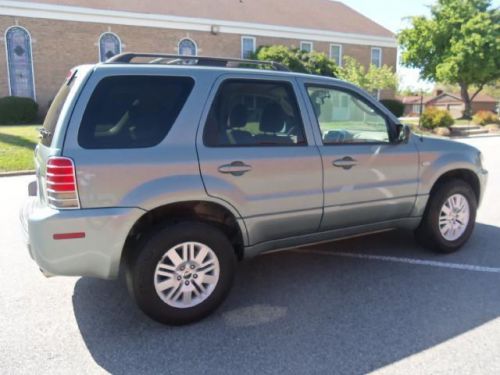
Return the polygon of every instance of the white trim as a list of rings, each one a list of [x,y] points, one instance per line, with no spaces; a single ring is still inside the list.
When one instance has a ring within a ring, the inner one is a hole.
[[[29,40],[29,45],[31,61],[32,81],[33,89],[33,93],[34,97],[32,98],[36,103],[36,88],[35,81],[34,64],[34,60],[32,44],[33,40],[31,34],[28,29],[19,25],[16,21],[16,24],[7,28],[4,33],[4,40],[6,56],[6,60],[7,66],[6,65],[7,73],[7,79],[9,91],[9,96],[12,96],[12,89],[10,79],[9,56],[7,37],[7,34],[9,30],[16,27],[22,29],[27,33]]]
[[[370,51],[370,65],[376,65],[374,64],[373,63],[373,51],[375,50],[379,50],[379,65],[376,67],[380,67],[379,68],[383,66],[382,49],[383,48],[377,47],[372,47]]]
[[[184,40],[188,40],[192,42],[194,44],[195,48],[195,55],[193,56],[198,56],[198,46],[195,40],[189,37],[183,37],[178,41],[177,46],[177,51],[178,55],[180,55],[180,51],[179,47],[181,42]]]
[[[300,41],[300,50],[304,50],[302,46],[306,44],[310,46],[310,50],[309,52],[315,51],[314,50],[314,43],[311,41]]]
[[[0,0],[0,14],[12,16],[62,20],[92,23],[114,24],[172,29],[191,30],[210,32],[213,25],[218,25],[221,33],[287,38],[301,40],[309,40],[361,45],[388,47],[397,48],[395,37],[385,37],[362,34],[337,32],[317,29],[302,28],[243,22],[228,21],[212,19],[130,12],[105,10],[89,8],[7,0]]]
[[[340,44],[331,43],[329,47],[329,56],[331,60],[332,58],[332,47],[339,47],[339,61],[338,66],[341,67],[342,67],[343,63],[343,46]]]
[[[104,62],[102,61],[101,60],[101,39],[104,35],[108,34],[112,34],[113,35],[118,39],[119,45],[119,52],[117,53],[121,53],[122,51],[122,42],[120,37],[115,33],[111,31],[107,31],[102,33],[101,33],[98,39],[98,44],[97,42],[98,48],[98,62]]]
[[[243,46],[244,44],[244,40],[247,39],[252,40],[253,46],[253,51],[255,54],[256,48],[256,38],[252,36],[241,36],[240,49],[240,57],[243,59],[245,59]]]

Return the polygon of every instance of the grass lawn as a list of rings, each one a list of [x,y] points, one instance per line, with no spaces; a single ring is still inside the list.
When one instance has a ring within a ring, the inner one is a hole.
[[[37,129],[41,125],[24,125],[22,126],[0,126],[0,172],[30,170],[34,169],[33,156],[33,151],[38,142],[38,133]]]

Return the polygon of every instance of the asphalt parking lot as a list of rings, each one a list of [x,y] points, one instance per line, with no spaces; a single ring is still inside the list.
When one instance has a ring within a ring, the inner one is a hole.
[[[356,374],[374,371],[381,374],[463,373],[500,374],[500,136],[466,140],[483,151],[490,174],[489,183],[473,237],[460,253],[446,256],[429,253],[417,245],[410,233],[398,231],[261,256],[240,265],[236,284],[228,300],[214,315],[199,323],[184,327],[164,327],[146,318],[129,299],[123,282],[98,280],[89,278],[46,278],[41,275],[22,244],[18,223],[18,209],[25,196],[27,183],[32,176],[0,178],[0,373],[62,374],[75,373],[181,373],[188,374],[321,373]]]

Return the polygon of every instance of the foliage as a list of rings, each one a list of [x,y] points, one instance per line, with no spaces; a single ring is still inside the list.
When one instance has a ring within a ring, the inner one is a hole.
[[[346,56],[344,59],[344,67],[338,67],[335,62],[323,53],[315,52],[308,52],[295,48],[291,48],[281,45],[274,45],[270,46],[261,46],[257,51],[253,57],[259,60],[275,61],[287,66],[290,70],[296,72],[314,74],[340,78],[355,84],[371,92],[384,89],[395,89],[397,84],[397,79],[395,74],[390,67],[385,65],[379,68],[372,65],[368,70],[353,58]]]
[[[498,115],[490,111],[482,110],[482,111],[475,112],[477,113],[473,116],[473,123],[479,125],[496,124],[500,124],[500,121]]]
[[[438,0],[436,5],[431,7],[431,17],[427,18],[422,16],[413,18],[411,27],[399,33],[399,42],[403,50],[402,55],[402,63],[407,66],[421,69],[421,78],[451,84],[456,84],[460,86],[461,94],[465,104],[465,117],[470,118],[472,100],[485,86],[494,82],[500,78],[500,17],[500,10],[491,7],[491,0]],[[477,86],[471,96],[469,90],[473,85]]]
[[[297,55],[302,62],[307,72],[318,75],[334,77],[337,77],[339,72],[336,64],[332,59],[328,58],[326,54],[313,51],[309,53],[301,50],[296,50]]]
[[[29,98],[9,96],[7,97],[0,98],[0,124],[24,124],[33,123],[37,119],[38,105],[35,101]]]
[[[421,123],[423,127],[429,129],[433,129],[439,127],[448,127],[454,124],[454,120],[448,111],[434,107],[427,107],[423,113],[421,119]]]
[[[340,78],[361,87],[370,92],[385,89],[395,89],[397,85],[397,77],[390,67],[384,65],[381,67],[377,67],[372,64],[368,70],[355,59],[349,56],[345,56],[343,66],[339,71],[339,78]]]
[[[292,49],[282,45],[274,45],[270,46],[260,46],[254,57],[259,60],[264,60],[277,62],[286,66],[292,71],[302,73],[307,73],[333,77],[337,76],[337,67],[334,61],[328,58],[324,53],[314,52],[307,53],[307,52],[297,49]]]
[[[402,101],[395,99],[383,99],[379,101],[397,117],[399,117],[403,116],[404,112],[404,105]]]

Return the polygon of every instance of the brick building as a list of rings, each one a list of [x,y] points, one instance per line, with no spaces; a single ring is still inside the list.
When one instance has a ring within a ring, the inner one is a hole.
[[[404,103],[404,116],[418,116],[422,109],[422,111],[429,107],[435,107],[446,110],[455,118],[459,118],[463,116],[463,112],[465,109],[465,105],[459,93],[449,93],[441,90],[437,90],[435,95],[422,97],[417,95],[415,96],[406,96],[398,98]],[[497,110],[498,100],[484,93],[479,93],[472,101],[472,113],[474,114],[479,111],[485,111],[496,112]],[[421,103],[423,107],[421,110]]]
[[[76,65],[104,60],[122,51],[155,52],[232,57],[245,57],[261,45],[279,44],[323,52],[341,64],[344,56],[352,56],[366,66],[370,64],[396,66],[397,47],[395,37],[391,32],[340,2],[325,0],[193,0],[171,1],[141,0],[20,0],[12,1],[0,0],[0,29],[3,33],[4,48],[0,48],[0,96],[12,95],[33,97],[44,111],[70,68]],[[391,96],[391,92],[382,92],[380,96]]]

